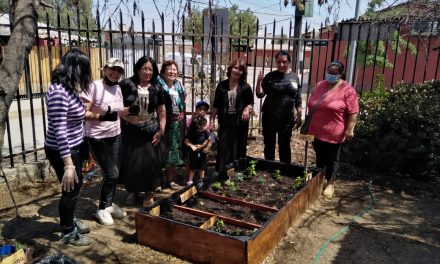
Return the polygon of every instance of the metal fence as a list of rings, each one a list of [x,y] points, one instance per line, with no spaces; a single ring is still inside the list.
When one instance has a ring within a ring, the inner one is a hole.
[[[218,82],[225,78],[227,65],[234,58],[244,59],[248,65],[248,82],[255,92],[256,80],[259,72],[268,73],[276,68],[274,57],[279,50],[286,50],[292,55],[292,63],[291,68],[299,74],[305,101],[309,96],[311,88],[324,77],[328,63],[335,59],[347,63],[352,41],[356,40],[354,75],[354,85],[359,92],[372,89],[376,80],[382,80],[387,88],[401,80],[418,82],[438,77],[439,52],[431,49],[440,46],[438,35],[434,34],[425,35],[419,34],[422,38],[413,39],[398,26],[391,23],[376,24],[368,22],[343,22],[337,27],[323,27],[310,30],[308,24],[303,38],[293,38],[293,21],[287,29],[276,30],[278,26],[274,21],[270,29],[265,25],[262,29],[262,34],[250,34],[252,27],[257,32],[261,32],[258,20],[255,25],[244,25],[239,21],[241,35],[235,36],[229,35],[231,25],[212,17],[208,33],[203,27],[201,33],[183,34],[185,26],[194,27],[183,23],[180,31],[176,33],[174,20],[170,32],[166,32],[164,16],[157,24],[154,20],[147,31],[143,12],[139,18],[142,31],[135,31],[131,28],[126,28],[123,24],[134,25],[134,20],[125,21],[120,11],[116,28],[110,19],[104,28],[99,23],[100,19],[99,12],[96,13],[97,26],[90,28],[87,20],[85,28],[71,26],[66,28],[60,26],[61,19],[66,19],[70,23],[71,17],[60,17],[59,11],[57,21],[50,21],[47,15],[45,24],[39,23],[36,27],[36,45],[27,60],[21,83],[7,120],[6,144],[2,151],[4,159],[12,167],[18,162],[35,161],[39,159],[38,153],[43,148],[46,123],[44,95],[50,84],[51,72],[57,64],[64,53],[71,48],[78,47],[88,54],[92,62],[94,79],[101,78],[101,69],[108,57],[120,57],[126,65],[125,77],[132,76],[134,63],[142,56],[151,56],[160,64],[167,59],[174,59],[179,62],[180,78],[188,93],[187,106],[190,112],[194,110],[196,101],[200,99],[212,100],[215,88]],[[405,43],[402,48],[392,50],[394,40]],[[260,99],[255,98],[255,108],[258,115],[262,102]],[[252,127],[259,127],[260,119],[257,115],[252,121]],[[412,47],[410,43],[418,47],[415,53],[409,51]],[[75,23],[80,26],[79,11]],[[385,59],[390,61],[391,69],[387,63],[380,64]],[[426,48],[427,53],[422,51],[422,46]]]

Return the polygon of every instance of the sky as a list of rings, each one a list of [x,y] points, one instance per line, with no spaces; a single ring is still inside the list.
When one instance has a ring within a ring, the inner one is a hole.
[[[231,7],[233,3],[238,5],[240,10],[247,10],[248,8],[256,15],[259,20],[260,26],[267,26],[268,32],[272,32],[274,18],[276,22],[276,34],[280,34],[282,26],[284,30],[284,33],[288,34],[291,20],[293,24],[295,8],[289,4],[287,7],[284,7],[284,0],[213,0],[214,5],[220,8]],[[140,8],[144,13],[146,20],[146,31],[152,30],[152,21],[154,20],[156,24],[156,29],[160,31],[160,17],[152,0],[140,0]],[[323,24],[328,16],[327,5],[319,7],[317,0],[312,0],[314,3],[314,8],[313,17],[303,19],[303,31],[306,22],[314,28],[319,28],[322,22]],[[156,3],[159,10],[164,13],[165,19],[165,32],[171,32],[171,27],[172,21],[175,16],[169,3],[178,2],[177,0],[157,0]],[[339,12],[338,22],[345,19],[355,18],[355,10],[356,0],[341,0],[342,3]],[[200,10],[208,7],[209,0],[191,0],[193,4]],[[360,0],[359,14],[363,14],[367,7],[368,0]],[[134,18],[135,31],[141,30],[140,15]],[[128,19],[130,16],[126,7],[122,7],[123,16],[129,25]],[[329,18],[332,24],[334,20],[333,14]],[[405,2],[402,0],[392,0],[391,2]],[[110,0],[110,4],[119,1],[115,0]],[[264,29],[259,31],[259,35],[262,35]],[[333,3],[333,0],[329,0],[328,3]]]

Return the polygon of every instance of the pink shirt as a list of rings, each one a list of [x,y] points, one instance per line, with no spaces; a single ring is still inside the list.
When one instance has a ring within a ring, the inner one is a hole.
[[[356,92],[352,86],[344,80],[341,86],[329,92],[329,93],[323,100],[313,114],[308,133],[313,135],[319,140],[335,144],[342,143],[345,139],[345,132],[348,122],[348,116],[359,112],[358,98]],[[320,81],[317,85],[308,102],[308,108],[310,112],[324,93],[328,91],[328,85],[327,81]]]
[[[91,103],[90,111],[94,113],[105,114],[110,106],[112,111],[122,111],[124,107],[122,93],[119,85],[110,86],[103,84],[102,80],[95,80],[90,86],[88,92],[82,92],[80,96]],[[85,135],[88,137],[98,139],[112,137],[119,135],[121,132],[119,117],[118,120],[114,122],[106,121],[101,122],[97,120],[86,120]]]

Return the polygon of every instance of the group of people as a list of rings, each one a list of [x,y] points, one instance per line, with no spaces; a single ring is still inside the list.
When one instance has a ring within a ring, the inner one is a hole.
[[[195,184],[198,188],[202,187],[207,165],[207,155],[216,138],[212,135],[217,120],[218,128],[216,170],[220,171],[228,164],[240,158],[246,157],[246,149],[250,117],[253,110],[254,98],[252,88],[247,82],[247,66],[245,60],[233,59],[227,67],[227,78],[218,84],[212,106],[206,101],[197,102],[195,112],[190,119],[186,118],[185,89],[177,79],[178,67],[175,61],[165,61],[159,70],[155,60],[146,56],[142,57],[135,63],[133,76],[121,81],[125,67],[119,58],[110,58],[103,67],[103,79],[92,81],[90,61],[84,53],[77,49],[72,49],[65,54],[53,73],[52,83],[47,93],[48,126],[45,143],[45,152],[62,186],[62,193],[59,206],[60,222],[62,233],[60,242],[76,245],[88,245],[92,242],[83,234],[91,230],[75,216],[76,204],[83,180],[81,171],[82,159],[80,148],[83,143],[87,144],[95,160],[103,172],[99,204],[95,215],[101,224],[112,225],[114,220],[128,215],[114,201],[116,185],[121,182],[129,193],[126,202],[131,205],[140,200],[144,207],[153,204],[153,192],[162,186],[162,168],[165,172],[165,184],[172,189],[178,189],[179,185],[175,181],[176,168],[186,166],[187,185]],[[314,146],[317,158],[317,167],[324,171],[327,182],[324,194],[333,195],[334,185],[342,142],[352,137],[358,110],[356,91],[342,79],[344,68],[340,62],[333,62],[327,69],[326,79],[318,84],[308,102],[309,109],[314,109],[308,133],[315,135]],[[256,95],[260,99],[266,96],[262,109],[262,120],[264,143],[264,157],[274,161],[276,140],[278,136],[280,162],[291,163],[290,141],[293,129],[301,126],[301,88],[298,76],[290,70],[291,58],[287,52],[281,51],[276,55],[277,69],[265,76],[260,72],[257,82]]]

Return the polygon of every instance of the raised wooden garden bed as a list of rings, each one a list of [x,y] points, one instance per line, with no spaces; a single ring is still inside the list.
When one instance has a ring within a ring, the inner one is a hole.
[[[181,192],[160,201],[148,208],[138,211],[135,216],[137,236],[138,242],[149,246],[160,251],[174,255],[197,263],[260,263],[277,244],[287,231],[305,210],[319,197],[323,187],[323,176],[312,170],[313,178],[304,184],[299,184],[297,177],[303,175],[303,167],[291,164],[284,164],[258,159],[248,158],[236,162],[225,170],[221,175],[208,183],[205,190],[196,191],[195,187],[187,188]],[[284,206],[280,206],[279,198],[271,192],[281,192],[278,185],[287,185],[292,195],[285,195]],[[255,174],[249,172],[250,160],[255,160],[254,170]],[[241,182],[245,182],[246,188],[251,188],[251,195],[240,187]],[[246,185],[253,181],[255,177],[259,177],[255,186]],[[268,199],[257,199],[257,196],[267,196]],[[229,182],[225,183],[225,175],[229,175]],[[213,184],[217,185],[216,190],[211,189]],[[276,178],[276,182],[270,182],[272,178]]]

